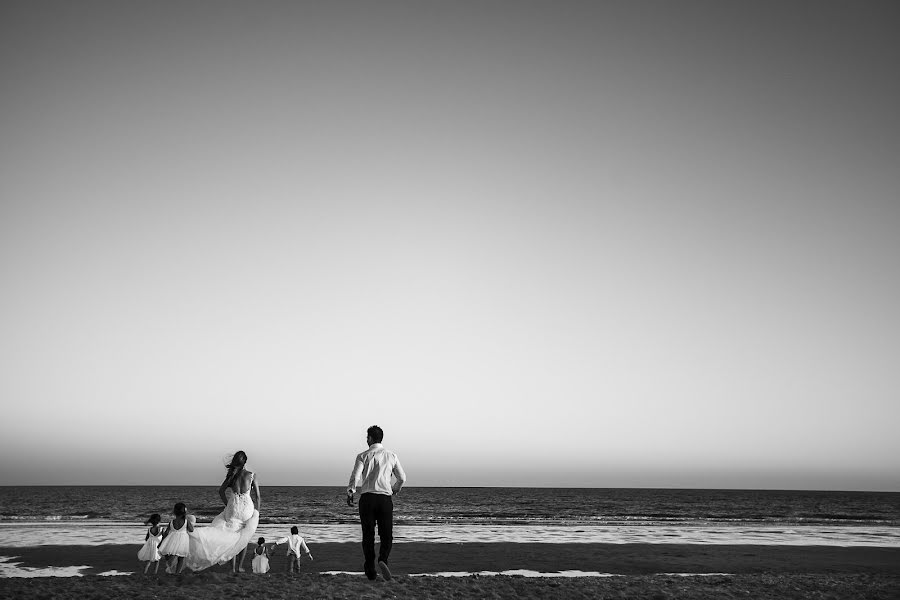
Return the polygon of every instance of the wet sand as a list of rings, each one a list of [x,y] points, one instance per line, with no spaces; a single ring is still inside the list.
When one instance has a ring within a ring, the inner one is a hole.
[[[577,570],[626,575],[673,573],[874,573],[900,575],[900,548],[812,546],[706,545],[688,544],[607,544],[429,543],[395,543],[391,558],[391,567],[397,575],[463,571],[472,572],[523,569],[542,572]],[[0,548],[0,556],[19,557],[15,561],[26,567],[60,567],[84,565],[83,574],[97,574],[109,571],[133,572],[144,567],[136,559],[137,545],[67,546],[46,545],[26,548]],[[303,573],[337,571],[362,572],[362,552],[359,543],[317,543],[309,542],[315,561],[302,560]],[[287,565],[283,552],[276,552],[271,561],[273,573],[283,571]],[[220,564],[209,571],[226,573],[230,568]],[[249,558],[244,566],[249,570]]]
[[[265,576],[248,573],[233,575],[224,564],[197,574],[105,577],[95,575],[112,571],[133,573],[144,568],[136,559],[137,546],[44,546],[28,548],[0,548],[0,556],[13,557],[20,567],[36,568],[86,566],[81,577],[0,578],[0,598],[151,598],[158,597],[212,599],[261,595],[273,598],[296,597],[299,592],[308,597],[359,598],[375,597],[418,598],[490,597],[501,598],[589,598],[598,597],[633,598],[900,598],[900,548],[806,546],[735,546],[643,544],[448,544],[408,543],[395,545],[391,560],[394,580],[370,582],[361,575],[321,574],[330,571],[362,571],[361,549],[357,543],[310,544],[315,562],[303,561],[301,576],[285,575],[285,557],[279,553],[271,559],[273,571]],[[611,577],[537,578],[517,576],[413,577],[409,574],[519,570],[548,573],[572,570],[616,575]]]

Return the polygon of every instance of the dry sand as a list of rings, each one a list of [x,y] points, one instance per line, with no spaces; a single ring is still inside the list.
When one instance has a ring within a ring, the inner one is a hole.
[[[864,598],[897,600],[900,596],[900,548],[630,544],[396,544],[391,561],[395,580],[370,582],[361,575],[324,575],[326,571],[361,571],[361,549],[357,543],[311,544],[315,562],[303,561],[303,575],[291,576],[284,573],[285,559],[280,554],[272,558],[273,572],[266,575],[232,574],[222,565],[198,574],[102,577],[95,574],[116,570],[134,572],[140,567],[135,555],[139,546],[45,546],[30,548],[0,548],[0,556],[17,556],[16,562],[26,567],[89,565],[84,577],[0,578],[0,599],[61,598],[195,598],[201,600],[263,596],[270,598],[317,598],[651,598]],[[501,571],[516,569],[543,572],[577,570],[616,574],[612,577],[534,578],[516,576],[410,577],[419,573]],[[668,573],[725,573],[720,575],[681,576]]]
[[[896,600],[900,595],[900,578],[886,575],[775,575],[767,574],[699,577],[655,576],[626,576],[610,578],[540,579],[507,576],[452,578],[430,577],[399,577],[389,582],[379,580],[371,583],[362,576],[305,574],[294,578],[283,574],[261,576],[203,573],[195,575],[144,578],[139,576],[20,579],[0,579],[0,599],[29,599],[114,600],[119,598],[207,600],[250,598],[282,599],[309,598],[366,599],[425,599],[446,600],[464,598],[578,599],[583,598],[648,599],[656,600],[675,599],[721,600],[726,599],[839,599]]]

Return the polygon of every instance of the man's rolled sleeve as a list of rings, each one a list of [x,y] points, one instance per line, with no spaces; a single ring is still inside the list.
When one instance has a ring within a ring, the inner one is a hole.
[[[347,491],[353,495],[360,484],[360,480],[364,463],[361,453],[356,458],[351,474]]]
[[[400,463],[399,458],[395,457],[395,464],[392,470],[393,475],[397,479],[397,483],[402,486],[406,481],[406,475]]]

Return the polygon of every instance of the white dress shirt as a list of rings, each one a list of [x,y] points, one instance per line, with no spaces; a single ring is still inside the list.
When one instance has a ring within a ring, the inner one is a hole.
[[[406,476],[396,454],[384,448],[381,443],[373,443],[368,449],[357,456],[350,478],[348,489],[349,494],[360,493],[374,493],[391,496],[393,492],[391,481],[391,476],[395,476],[399,486],[406,482]]]
[[[287,553],[288,555],[292,553],[299,558],[302,552],[310,555],[310,552],[303,537],[298,534],[292,534],[288,537],[282,537],[277,540],[276,544],[282,544],[286,542],[288,543],[288,548]]]

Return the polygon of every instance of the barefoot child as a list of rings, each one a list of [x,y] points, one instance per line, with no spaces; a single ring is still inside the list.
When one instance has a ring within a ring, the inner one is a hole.
[[[276,545],[284,543],[288,543],[288,552],[287,550],[288,561],[287,572],[293,573],[295,565],[298,574],[300,571],[300,563],[299,563],[301,551],[305,553],[311,561],[313,558],[311,553],[305,542],[304,538],[299,535],[299,531],[297,526],[291,526],[291,535],[288,537],[282,537],[277,540]]]
[[[174,505],[173,513],[174,519],[170,521],[159,546],[159,552],[166,557],[167,566],[166,573],[180,573],[184,568],[184,561],[189,549],[189,540],[188,533],[193,531],[194,517],[187,514],[187,508],[184,503],[180,502]],[[177,563],[173,565],[173,558],[177,558]]]
[[[162,538],[162,532],[159,526],[162,517],[157,513],[153,513],[144,525],[150,525],[145,537],[145,542],[137,554],[139,560],[147,562],[144,572],[144,575],[148,573],[150,565],[155,563],[155,568],[154,573],[158,573],[159,561],[161,557],[158,548],[160,542]]]

